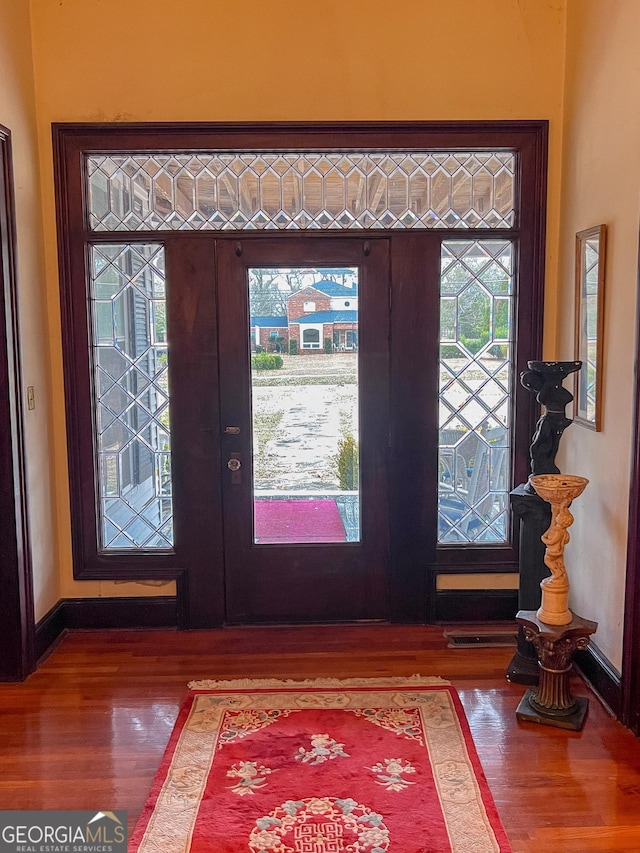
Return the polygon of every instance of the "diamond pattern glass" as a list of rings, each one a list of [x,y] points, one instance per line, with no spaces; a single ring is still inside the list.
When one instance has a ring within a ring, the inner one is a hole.
[[[293,230],[393,228],[502,228],[515,226],[515,154],[511,151],[478,151],[456,152],[421,151],[385,152],[269,153],[211,152],[160,154],[135,153],[86,157],[90,228],[97,231],[238,230]]]
[[[513,250],[510,241],[492,240],[458,240],[442,242],[441,267],[438,512],[439,518],[439,543],[444,544],[505,542],[507,538],[510,430],[510,409],[513,297]]]
[[[96,245],[91,248],[91,296],[96,443],[98,460],[98,494],[100,547],[105,551],[128,549],[164,550],[173,548],[173,524],[167,358],[164,250],[160,244],[134,244]],[[122,168],[115,173],[121,177],[126,173]]]

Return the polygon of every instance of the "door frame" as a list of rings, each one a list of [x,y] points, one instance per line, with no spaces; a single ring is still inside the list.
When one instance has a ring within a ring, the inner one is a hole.
[[[636,366],[634,390],[632,451],[627,543],[627,553],[623,637],[623,647],[621,685],[621,721],[632,730],[636,736],[640,736],[640,371],[637,366],[640,362],[640,311],[636,311],[635,362]],[[637,280],[640,293],[640,247],[639,245]]]
[[[3,289],[0,304],[0,582],[3,592],[3,640],[0,644],[0,681],[23,681],[35,668],[34,634],[35,630],[31,552],[29,535],[26,484],[26,466],[17,286],[15,212],[10,129],[0,125],[0,283]]]
[[[514,370],[524,370],[527,360],[541,357],[546,171],[548,121],[522,121],[420,122],[213,124],[196,123],[124,124],[57,124],[53,125],[67,419],[72,515],[74,578],[114,580],[177,579],[182,627],[210,627],[223,624],[219,596],[224,587],[218,563],[193,565],[149,553],[128,555],[99,553],[94,535],[95,491],[84,501],[82,488],[93,476],[90,378],[87,361],[85,242],[164,242],[188,237],[195,243],[212,232],[99,232],[91,231],[84,205],[83,163],[85,156],[125,152],[158,152],[199,150],[296,151],[400,149],[514,149],[520,166],[517,197],[526,199],[526,204],[518,204],[519,276],[522,285],[518,300],[518,314],[530,318],[517,337]],[[517,551],[509,546],[489,561],[480,547],[466,549],[462,561],[440,547],[436,559],[430,560],[436,533],[421,528],[421,536],[412,538],[403,532],[404,515],[392,520],[391,543],[395,553],[390,571],[398,577],[398,592],[391,592],[390,617],[393,621],[424,623],[434,621],[437,573],[517,572]],[[406,464],[423,465],[426,475],[410,504],[416,526],[429,504],[437,500],[436,477],[416,450],[434,423],[435,414],[426,410],[390,437],[401,448]],[[514,425],[513,481],[526,480],[529,466],[528,447],[538,414],[532,395],[514,383],[518,419]],[[421,235],[416,231],[366,231],[372,237],[393,235],[392,268],[394,282],[407,281],[421,269],[418,261],[399,247],[416,247]],[[408,377],[430,393],[438,377],[425,375],[401,352],[390,369],[405,389]],[[411,306],[397,304],[391,333],[401,336],[418,321]],[[443,238],[500,238],[508,235],[504,231],[459,229],[443,231]],[[247,232],[216,232],[223,239],[247,239]],[[209,592],[209,604],[202,601],[201,590]],[[390,490],[398,494],[402,486],[392,485]]]

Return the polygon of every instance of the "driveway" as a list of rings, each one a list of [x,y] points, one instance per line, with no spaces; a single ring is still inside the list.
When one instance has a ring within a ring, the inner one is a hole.
[[[286,492],[320,492],[339,489],[336,458],[340,439],[350,434],[358,438],[357,361],[357,354],[336,353],[292,356],[283,356],[283,368],[276,371],[253,371],[254,462],[256,490],[276,490]]]

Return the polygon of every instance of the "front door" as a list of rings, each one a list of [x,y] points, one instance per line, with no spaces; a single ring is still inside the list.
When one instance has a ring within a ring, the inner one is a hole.
[[[282,237],[219,241],[216,251],[220,372],[221,452],[225,569],[226,622],[230,623],[296,621],[345,621],[388,618],[389,291],[389,240]]]

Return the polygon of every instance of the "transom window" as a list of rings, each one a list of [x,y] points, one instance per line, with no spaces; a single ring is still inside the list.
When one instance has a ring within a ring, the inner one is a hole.
[[[373,151],[248,153],[238,152],[174,152],[163,154],[128,153],[86,157],[90,229],[97,231],[180,230],[356,230],[378,228],[497,228],[514,226],[516,162],[515,151]]]

